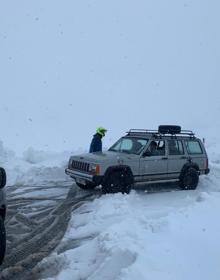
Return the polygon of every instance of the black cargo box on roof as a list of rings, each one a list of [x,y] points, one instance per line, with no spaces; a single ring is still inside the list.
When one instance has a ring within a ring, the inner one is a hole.
[[[181,126],[173,125],[160,125],[158,128],[158,132],[162,134],[180,134],[181,132]]]

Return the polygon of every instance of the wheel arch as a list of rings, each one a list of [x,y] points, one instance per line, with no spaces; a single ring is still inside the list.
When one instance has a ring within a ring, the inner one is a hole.
[[[102,185],[105,185],[106,181],[107,181],[109,176],[114,172],[119,171],[123,172],[127,175],[127,179],[131,185],[132,184],[134,183],[134,179],[132,171],[130,167],[126,165],[118,165],[116,166],[112,166],[108,167],[104,174],[102,182]]]
[[[199,172],[200,169],[199,168],[198,164],[190,162],[185,164],[184,165],[181,170],[179,179],[181,180],[185,173],[189,168],[193,168],[197,171]]]

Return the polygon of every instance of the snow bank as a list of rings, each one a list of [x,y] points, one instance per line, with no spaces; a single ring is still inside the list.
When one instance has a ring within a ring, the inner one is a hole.
[[[0,165],[6,169],[7,175],[7,185],[26,185],[47,184],[49,183],[58,184],[61,182],[69,180],[69,177],[65,175],[64,169],[67,165],[70,155],[83,152],[80,150],[73,152],[66,152],[58,153],[52,152],[38,151],[32,148],[29,148],[24,152],[22,157],[16,156],[15,152],[11,151],[4,147],[3,143],[0,140]]]
[[[74,213],[63,242],[70,243],[74,240],[81,240],[76,248],[67,250],[60,254],[55,253],[43,263],[59,258],[64,263],[60,273],[52,279],[61,280],[80,279],[99,280],[103,279],[112,280],[120,279],[129,280],[137,279],[144,280],[150,279],[165,280],[176,279],[180,280],[191,279],[207,279],[218,280],[220,273],[219,261],[220,257],[220,245],[218,241],[220,228],[218,215],[220,208],[220,193],[208,193],[199,188],[195,191],[188,191],[148,194],[134,191],[129,195],[116,194],[103,196],[90,203],[85,204]]]
[[[2,141],[0,139],[0,164],[7,163],[11,159],[15,157],[15,153],[11,151],[10,150],[5,148]]]

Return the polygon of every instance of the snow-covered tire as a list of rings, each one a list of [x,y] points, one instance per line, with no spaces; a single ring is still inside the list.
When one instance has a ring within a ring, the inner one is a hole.
[[[76,182],[76,185],[82,189],[85,190],[90,190],[95,188],[97,186],[93,183],[86,183],[86,185],[81,184]]]
[[[6,233],[3,219],[0,215],[0,266],[2,263],[5,255],[6,245]]]
[[[199,181],[199,176],[198,171],[194,168],[190,167],[181,175],[180,182],[180,187],[185,190],[192,190],[196,189],[197,186]]]
[[[127,174],[122,171],[117,170],[112,172],[111,172],[106,179],[105,182],[102,186],[102,193],[106,194],[107,193],[115,193],[120,192],[124,194],[125,193],[129,194],[131,189],[131,183],[127,181],[128,177]]]
[[[0,188],[3,188],[6,184],[6,173],[4,168],[0,167]]]

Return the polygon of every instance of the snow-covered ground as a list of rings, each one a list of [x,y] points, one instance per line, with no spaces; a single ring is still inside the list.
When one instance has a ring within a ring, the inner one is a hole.
[[[180,280],[191,279],[210,279],[215,280],[219,279],[220,271],[219,261],[220,257],[219,233],[220,229],[219,216],[220,192],[210,193],[208,180],[203,180],[196,192],[170,192],[149,194],[133,191],[128,197],[120,194],[103,196],[90,203],[84,205],[74,213],[63,242],[74,239],[83,239],[77,248],[66,251],[59,255],[54,253],[42,263],[63,262],[63,267],[58,275],[47,279],[58,279],[62,280],[75,279],[89,279],[93,280],[104,279],[110,280],[123,279],[129,280],[138,279],[149,280],[153,279],[162,280],[176,279]]]
[[[52,254],[41,262],[38,266],[42,272],[41,277],[48,280],[89,279],[93,280],[104,279],[110,280],[121,279],[132,280],[137,277],[144,280],[149,279],[165,280],[206,279],[218,280],[220,273],[220,243],[218,242],[220,229],[219,217],[220,207],[220,165],[217,144],[207,144],[210,161],[211,173],[207,176],[201,177],[198,188],[194,191],[181,191],[171,188],[150,192],[146,189],[137,189],[132,191],[130,195],[114,194],[105,195],[97,198],[93,201],[87,202],[73,212],[66,234],[58,247]],[[55,153],[50,154],[29,149],[20,159],[12,152],[1,146],[1,163],[7,170],[10,185],[20,186],[24,196],[25,185],[59,184],[70,179],[63,172],[71,152]],[[64,250],[58,250],[65,244],[76,242],[75,246],[68,247]],[[50,196],[47,189],[46,193],[41,191],[38,197]],[[19,194],[19,190],[15,191]]]
[[[145,280],[150,279],[164,280],[207,279],[218,280],[220,273],[220,246],[219,239],[220,225],[219,221],[220,203],[220,164],[211,164],[211,172],[209,176],[201,178],[198,188],[194,191],[181,191],[173,190],[151,193],[143,191],[133,190],[130,195],[110,194],[96,199],[92,202],[87,203],[74,212],[63,242],[74,240],[83,240],[76,247],[59,254],[55,252],[41,264],[50,271],[49,265],[53,263],[62,263],[59,274],[47,279],[67,280],[72,279],[89,279],[94,280],[109,279],[141,279]]]

